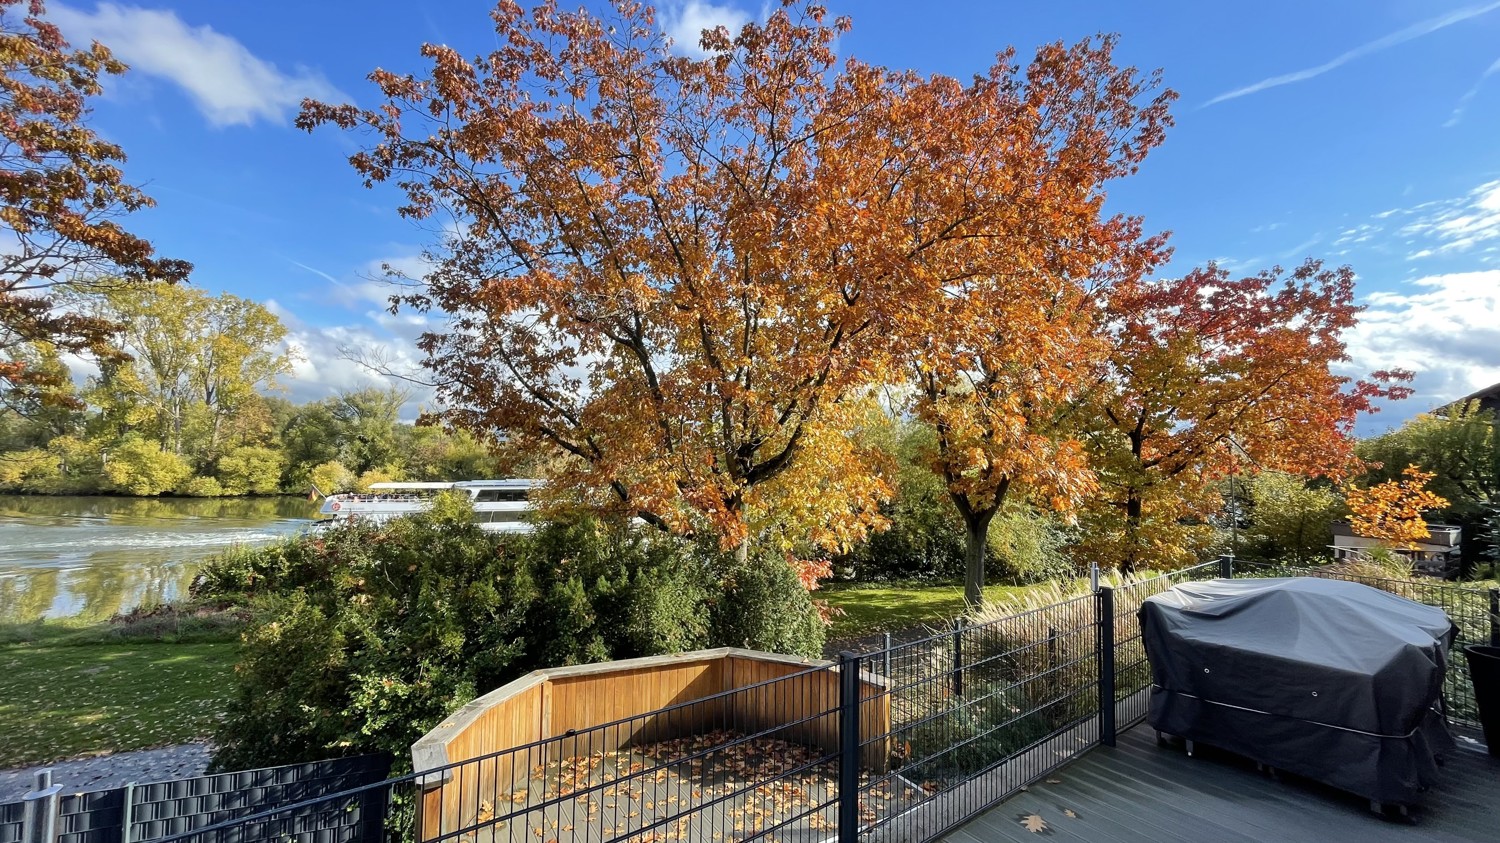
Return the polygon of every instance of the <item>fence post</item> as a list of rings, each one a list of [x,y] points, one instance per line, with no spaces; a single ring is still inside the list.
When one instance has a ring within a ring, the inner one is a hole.
[[[892,657],[891,653],[892,649],[892,634],[887,631],[884,635],[883,674],[888,680],[891,676],[892,664]]]
[[[955,697],[962,698],[963,694],[963,663],[962,634],[964,626],[964,621],[962,617],[953,619],[953,659],[952,686]]]
[[[1096,597],[1096,607],[1098,627],[1097,643],[1098,653],[1099,741],[1106,746],[1116,746],[1116,721],[1115,698],[1116,673],[1115,654],[1114,605],[1114,589],[1106,586],[1100,588]]]
[[[35,790],[24,795],[23,802],[22,839],[23,843],[55,843],[57,836],[57,819],[60,793],[63,786],[52,783],[51,769],[44,769],[36,773],[36,783]]]
[[[133,821],[134,805],[134,794],[135,782],[129,782],[122,787],[122,800],[121,839],[122,843],[131,843],[131,826]]]
[[[840,689],[839,708],[840,755],[838,789],[838,831],[837,838],[840,843],[854,843],[858,839],[860,739],[859,719],[860,707],[860,658],[855,652],[843,651],[839,658]]]
[[[1219,578],[1232,579],[1234,576],[1234,559],[1233,555],[1222,555],[1218,557],[1219,569]]]
[[[1500,647],[1500,588],[1490,588],[1488,592],[1489,596],[1490,628],[1490,645]]]

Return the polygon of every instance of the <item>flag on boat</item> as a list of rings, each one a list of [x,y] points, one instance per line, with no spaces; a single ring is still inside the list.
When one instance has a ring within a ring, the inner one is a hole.
[[[315,484],[311,484],[307,499],[309,501],[314,501],[323,496],[320,490],[316,486]]]

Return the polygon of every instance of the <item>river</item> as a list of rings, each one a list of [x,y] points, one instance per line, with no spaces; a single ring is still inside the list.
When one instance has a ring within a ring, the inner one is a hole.
[[[233,545],[265,543],[302,528],[315,516],[317,505],[296,497],[262,498],[178,499],[0,495],[0,623],[64,617],[103,621],[119,612],[183,596],[203,558]]]

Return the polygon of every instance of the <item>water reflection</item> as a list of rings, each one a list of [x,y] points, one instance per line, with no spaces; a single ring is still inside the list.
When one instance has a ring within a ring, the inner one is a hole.
[[[28,621],[41,617],[75,616],[98,621],[140,605],[173,599],[185,593],[199,563],[206,556],[232,545],[263,543],[303,527],[315,515],[315,505],[299,498],[155,499],[97,497],[0,496],[0,622]]]

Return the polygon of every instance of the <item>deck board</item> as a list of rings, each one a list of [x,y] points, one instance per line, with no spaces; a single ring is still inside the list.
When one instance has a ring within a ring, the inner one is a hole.
[[[1189,759],[1179,742],[1158,747],[1152,729],[1142,725],[1122,735],[1116,748],[1100,747],[950,833],[947,843],[1035,843],[1039,838],[1070,843],[1199,843],[1261,843],[1265,841],[1315,841],[1322,843],[1494,843],[1500,838],[1500,760],[1469,749],[1459,750],[1445,761],[1443,782],[1424,795],[1409,824],[1384,820],[1370,813],[1365,800],[1295,776],[1263,775],[1247,760],[1203,746]],[[1020,821],[1029,814],[1039,815],[1049,827],[1045,835],[1029,832]]]

